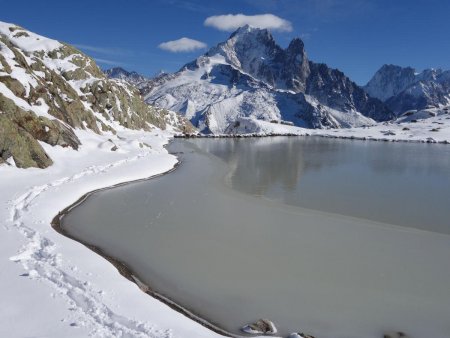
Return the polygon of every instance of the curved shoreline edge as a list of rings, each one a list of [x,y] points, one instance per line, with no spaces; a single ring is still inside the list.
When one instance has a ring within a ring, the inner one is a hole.
[[[54,230],[65,237],[70,239],[83,245],[113,265],[121,275],[131,282],[137,285],[141,291],[158,300],[189,319],[201,325],[211,331],[226,337],[241,338],[250,337],[245,335],[234,334],[220,327],[220,325],[207,318],[200,315],[178,303],[174,300],[164,294],[158,292],[148,285],[141,281],[138,274],[136,273],[123,262],[119,259],[108,254],[98,247],[78,239],[67,232],[62,226],[62,220],[71,210],[83,203],[91,196],[99,192],[134,183],[147,181],[173,172],[180,167],[183,163],[177,156],[177,152],[169,153],[176,157],[176,162],[173,167],[166,171],[147,177],[135,179],[92,190],[84,194],[73,203],[61,210],[52,218],[51,225]],[[329,138],[343,138],[341,137],[331,137],[324,135],[265,135],[262,137],[274,137],[278,136],[283,137],[296,137],[315,136]],[[220,138],[216,136],[203,136],[203,138]],[[181,137],[179,136],[175,138],[190,138],[189,136]],[[173,140],[163,147],[168,147]],[[233,136],[225,136],[228,138],[233,138]],[[251,135],[243,137],[246,138],[251,137]],[[351,139],[358,140],[356,137]],[[374,139],[366,139],[374,141]]]
[[[92,195],[98,192],[130,184],[149,180],[166,175],[171,173],[181,166],[182,162],[177,157],[177,162],[170,170],[145,178],[119,183],[114,185],[93,190],[85,194],[76,201],[62,210],[52,219],[51,224],[52,228],[57,232],[62,235],[83,245],[112,264],[118,271],[121,275],[138,286],[144,293],[160,301],[181,314],[205,327],[210,330],[226,337],[238,338],[247,336],[242,336],[231,333],[210,321],[196,314],[192,311],[184,307],[168,297],[152,289],[151,286],[147,285],[140,280],[137,274],[130,269],[127,265],[120,260],[107,254],[98,247],[80,240],[69,234],[62,226],[61,221],[72,209],[83,203]]]

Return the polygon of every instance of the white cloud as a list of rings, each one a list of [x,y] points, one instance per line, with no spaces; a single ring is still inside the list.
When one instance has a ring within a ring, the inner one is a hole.
[[[184,37],[177,40],[169,41],[161,43],[158,47],[161,49],[168,51],[177,53],[178,52],[188,52],[200,49],[206,48],[207,46],[206,44],[200,41]]]
[[[272,14],[268,14],[254,15],[250,16],[242,14],[229,14],[223,15],[213,16],[209,17],[205,20],[204,25],[216,28],[223,31],[231,31],[235,30],[240,27],[247,25],[263,29],[268,29],[288,32],[292,31],[292,23],[289,21],[281,18]]]

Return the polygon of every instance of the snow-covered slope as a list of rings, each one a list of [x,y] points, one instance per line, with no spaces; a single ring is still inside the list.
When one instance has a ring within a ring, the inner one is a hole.
[[[144,103],[138,90],[125,82],[116,80],[108,80],[92,59],[71,46],[39,35],[12,24],[0,22],[0,163],[13,163],[20,167],[36,166],[44,168],[52,164],[52,160],[39,142],[77,149],[81,143],[74,130],[90,130],[95,133],[115,133],[117,129],[123,127],[133,129],[152,130],[155,126],[165,128],[167,119],[174,120],[174,115],[164,110],[151,107]]]
[[[368,94],[381,100],[398,115],[400,115],[409,110],[419,110],[427,108],[428,106],[437,107],[443,107],[450,104],[450,71],[445,71],[432,69],[428,69],[418,74],[413,68],[409,67],[404,68],[399,66],[391,65],[383,65],[376,73],[364,88]]]
[[[315,136],[361,140],[404,142],[439,143],[450,144],[450,107],[441,109],[435,108],[418,111],[413,113],[409,112],[405,115],[400,117],[394,121],[381,122],[374,125],[362,127],[331,129],[309,129],[248,118],[238,118],[234,125],[228,128],[225,135],[215,135],[207,137],[229,137],[237,135],[242,136],[262,136],[285,135]]]
[[[180,112],[192,121],[202,132],[222,133],[240,117],[246,117],[268,121],[289,121],[298,126],[310,128],[334,128],[360,126],[390,119],[394,116],[379,100],[371,98],[360,88],[339,71],[330,68],[323,64],[316,64],[308,60],[303,43],[300,39],[294,39],[286,49],[279,47],[267,30],[244,26],[232,34],[228,40],[214,47],[204,55],[186,65],[178,73],[161,75],[140,87],[147,103]]]

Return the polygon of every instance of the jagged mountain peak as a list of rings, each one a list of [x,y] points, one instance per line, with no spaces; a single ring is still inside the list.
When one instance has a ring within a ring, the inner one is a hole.
[[[205,58],[209,58],[219,56],[223,58],[225,62],[244,73],[249,75],[277,89],[288,90],[296,92],[303,92],[306,87],[306,79],[309,74],[309,65],[303,42],[300,38],[293,39],[285,50],[277,44],[269,30],[257,28],[246,25],[238,29],[225,41],[212,48],[203,56],[196,61],[195,65],[204,64]]]
[[[121,67],[114,67],[104,70],[104,73],[108,76],[115,76],[121,74],[129,75],[134,72],[130,72]]]
[[[391,64],[385,64],[381,66],[381,68],[377,71],[381,72],[392,71],[405,71],[414,72],[415,74],[416,70],[414,68],[407,66],[408,67],[404,67],[399,65]]]
[[[117,79],[126,81],[131,84],[137,86],[141,83],[147,80],[148,80],[148,78],[134,71],[128,71],[121,67],[114,67],[104,71],[105,74],[108,78],[113,79]]]
[[[279,54],[284,54],[288,53],[293,54],[297,53],[301,54],[305,54],[304,42],[299,38],[294,38],[286,49],[284,49],[278,45],[271,33],[268,29],[264,29],[253,27],[249,25],[246,25],[239,28],[234,32],[230,36],[227,40],[210,49],[205,55],[212,56],[219,53],[227,58],[231,54],[239,59],[251,58],[257,54],[261,60],[271,60],[279,56]]]
[[[411,67],[405,67],[389,64],[381,67],[364,88],[368,94],[383,101],[398,115],[410,110],[419,110],[431,106],[439,107],[450,103],[450,71],[444,71],[440,69],[426,69],[420,73]]]
[[[300,38],[296,37],[297,38],[292,39],[286,50],[290,53],[304,53],[305,51],[305,47],[304,43]]]
[[[268,29],[264,29],[256,27],[247,24],[245,25],[240,27],[235,31],[231,34],[228,40],[233,39],[249,38],[247,37],[250,35],[264,37],[268,38],[269,39],[273,39],[272,35]]]
[[[276,43],[270,32],[266,29],[255,28],[248,25],[239,28],[234,32],[230,36],[227,40],[210,49],[206,54],[206,56],[213,56],[217,54],[224,56],[227,61],[238,67],[241,67],[241,63],[248,61],[255,57],[255,55],[259,55],[262,57],[271,55],[282,50]]]
[[[388,76],[392,78],[393,79],[397,80],[400,78],[413,78],[418,74],[415,68],[409,67],[410,66],[405,67],[397,65],[391,64],[385,64],[376,72],[374,77],[379,76]]]
[[[409,86],[416,81],[416,69],[409,67],[402,67],[397,65],[385,64],[379,69],[365,87],[366,92],[370,95],[384,101],[398,94],[404,90]]]

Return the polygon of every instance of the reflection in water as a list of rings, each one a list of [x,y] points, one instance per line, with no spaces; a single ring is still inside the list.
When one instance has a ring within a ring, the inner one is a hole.
[[[233,188],[239,189],[251,194],[261,196],[266,194],[273,185],[281,184],[284,189],[291,190],[295,189],[304,171],[313,170],[318,170],[324,166],[330,166],[338,163],[337,157],[332,155],[341,151],[342,147],[330,142],[324,143],[316,138],[304,139],[302,143],[296,142],[294,138],[277,138],[235,139],[221,139],[209,140],[201,139],[193,141],[196,145],[222,159],[229,164],[231,170],[229,174]],[[315,155],[321,153],[321,157]]]
[[[439,232],[450,233],[450,227],[447,221],[448,209],[447,205],[450,188],[450,147],[442,145],[349,141],[314,137],[300,138],[274,138],[239,139],[200,139],[189,141],[202,149],[224,160],[229,166],[230,170],[225,181],[234,189],[256,196],[262,196],[289,204],[314,209]]]

